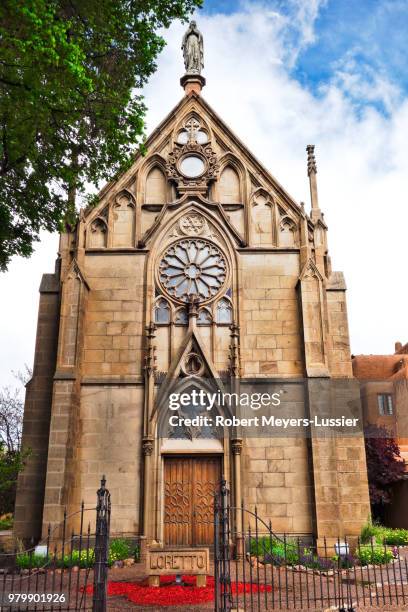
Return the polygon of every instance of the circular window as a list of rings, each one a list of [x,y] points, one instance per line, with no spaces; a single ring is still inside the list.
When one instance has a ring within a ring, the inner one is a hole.
[[[190,155],[183,158],[180,163],[180,170],[185,176],[193,178],[200,176],[204,172],[205,166],[204,162],[201,157],[194,155]]]
[[[227,268],[225,259],[219,248],[206,240],[196,239],[185,239],[177,242],[164,253],[159,265],[159,278],[164,290],[171,296],[186,303],[191,295],[195,295],[202,302],[215,296],[222,287],[225,281]]]

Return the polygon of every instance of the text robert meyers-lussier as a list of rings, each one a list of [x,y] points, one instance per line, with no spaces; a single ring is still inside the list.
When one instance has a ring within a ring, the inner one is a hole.
[[[286,429],[294,427],[356,427],[359,421],[359,418],[350,418],[343,416],[337,418],[316,416],[312,419],[306,418],[287,418],[271,416],[256,416],[248,418],[240,418],[235,416],[229,417],[217,415],[213,418],[205,415],[198,415],[191,418],[178,415],[173,415],[169,417],[169,425],[173,427],[183,426],[190,427],[210,427],[214,426],[223,427],[273,427]]]

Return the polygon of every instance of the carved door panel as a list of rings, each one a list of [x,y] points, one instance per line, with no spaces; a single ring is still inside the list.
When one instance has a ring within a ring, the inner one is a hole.
[[[221,478],[221,463],[219,457],[208,457],[193,460],[193,480],[194,484],[193,493],[193,530],[192,537],[194,545],[208,545],[213,543],[213,536],[214,530],[213,526],[214,514],[214,495],[219,485]]]
[[[191,521],[192,469],[191,461],[187,459],[175,458],[165,458],[164,480],[164,522],[165,532],[164,537],[166,545],[189,545],[191,541],[192,528]]]
[[[214,494],[221,478],[221,462],[219,457],[189,457],[169,457],[165,459],[164,468],[164,540],[166,545],[186,546],[203,545],[211,545],[213,540],[213,512]]]

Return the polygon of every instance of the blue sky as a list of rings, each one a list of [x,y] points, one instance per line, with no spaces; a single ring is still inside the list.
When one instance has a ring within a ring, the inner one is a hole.
[[[313,24],[313,40],[305,41],[292,68],[293,76],[317,94],[330,80],[338,78],[339,71],[355,69],[366,83],[379,75],[395,86],[395,97],[401,92],[408,92],[407,42],[408,22],[408,0],[305,0],[270,0],[262,3],[254,2],[236,2],[232,0],[204,0],[203,13],[212,15],[219,14],[231,15],[245,8],[261,4],[268,10],[272,9],[287,17],[292,26],[286,29],[286,39],[295,45],[299,37],[299,20],[293,17],[304,3],[316,7],[316,17]],[[362,98],[355,103],[371,104],[384,112],[389,112],[389,108],[380,100]]]

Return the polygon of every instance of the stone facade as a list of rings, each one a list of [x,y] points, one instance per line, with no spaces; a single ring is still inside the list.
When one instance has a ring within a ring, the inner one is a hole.
[[[332,272],[327,244],[327,228],[317,200],[316,168],[313,147],[308,147],[308,170],[313,208],[310,216],[257,161],[201,96],[202,78],[184,78],[185,96],[147,140],[147,156],[140,156],[125,174],[102,190],[98,205],[82,212],[75,230],[61,236],[58,272],[46,278],[50,291],[42,290],[34,372],[27,395],[23,443],[34,451],[18,487],[15,528],[18,537],[39,536],[49,522],[55,527],[61,521],[65,507],[73,513],[82,499],[91,506],[101,474],[106,474],[113,501],[112,531],[139,533],[163,544],[165,505],[164,459],[167,454],[218,455],[237,504],[242,498],[277,530],[331,537],[357,534],[370,513],[363,441],[362,436],[326,439],[277,438],[163,441],[156,436],[160,415],[159,386],[170,383],[197,353],[210,375],[309,381],[301,409],[313,415],[315,408],[314,382],[338,379],[353,380],[350,357],[344,280],[341,273]],[[213,258],[216,272],[206,271],[208,284],[200,288],[194,263],[183,263],[198,296],[196,306],[171,285],[169,260],[187,244]],[[351,386],[354,402],[359,388]]]

